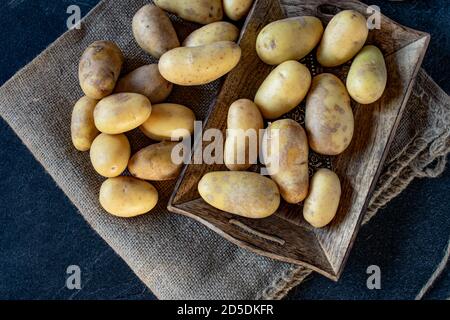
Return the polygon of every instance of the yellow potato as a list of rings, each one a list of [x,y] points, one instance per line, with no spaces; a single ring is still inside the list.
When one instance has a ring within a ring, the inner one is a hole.
[[[113,91],[120,74],[124,60],[123,54],[120,49],[115,43],[108,41],[96,41],[89,46],[82,55],[79,65],[79,79],[80,85],[85,95],[93,99],[99,100],[111,94]]]
[[[148,98],[140,94],[132,93],[117,93],[101,100],[97,105],[94,111],[94,118],[96,127],[103,133],[114,134],[123,133],[134,129],[138,127],[148,119],[152,111],[152,107]]]
[[[130,144],[127,138],[124,134],[112,135],[101,133],[93,142],[90,151],[91,162],[96,172],[105,177],[116,177],[123,173],[127,167],[131,152]]]
[[[236,41],[239,36],[239,29],[235,26],[229,22],[219,21],[204,26],[192,32],[183,42],[183,46],[188,47],[193,47],[210,44],[217,42],[224,41]]]
[[[341,185],[338,176],[330,170],[326,169],[319,169],[314,175],[311,181],[310,193],[304,203],[303,214],[306,221],[316,228],[321,228],[329,224],[334,219],[339,205],[341,194]]]
[[[174,164],[172,160],[172,149],[179,143],[175,142],[167,142],[165,141],[160,143],[151,145],[137,152],[130,160],[128,166],[129,171],[134,177],[145,180],[162,181],[175,179],[179,174],[183,164]]]
[[[311,149],[318,153],[326,155],[336,155],[342,153],[349,145],[352,139],[354,130],[354,119],[352,110],[350,104],[350,99],[344,85],[339,78],[329,73],[325,73],[314,77],[312,85],[306,101],[306,107],[305,124]]]
[[[201,24],[208,24],[213,22],[222,20],[223,16],[222,0],[154,0],[154,3],[161,8],[165,10],[173,13],[185,20],[195,22]]]
[[[245,16],[247,15],[250,10],[253,3],[253,0],[223,0],[223,5],[225,14],[232,20],[236,21],[241,19]]]
[[[227,128],[228,128],[224,151],[224,161],[228,169],[233,170],[246,170],[251,167],[251,165],[257,163],[258,155],[259,131],[264,128],[264,121],[258,108],[251,100],[245,99],[241,99],[234,102],[230,107],[228,113]]]
[[[194,129],[195,115],[192,110],[182,105],[170,103],[159,104],[153,105],[152,113],[148,120],[143,123],[140,128],[145,135],[154,140],[159,141],[184,138],[189,136],[193,133]]]
[[[264,81],[258,90],[255,97],[255,102],[258,106],[262,114],[265,119],[275,119],[290,111],[297,106],[305,97],[311,85],[311,74],[307,67],[296,61],[291,60],[282,63],[273,70]]]
[[[277,185],[271,179],[252,172],[231,171],[233,172],[215,172],[207,173],[200,181],[198,185],[198,190],[203,200],[212,206],[220,210],[245,217],[254,219],[265,218],[275,213],[279,206],[280,202],[280,196]]]
[[[99,132],[95,126],[93,114],[94,109],[98,101],[85,96],[80,99],[75,105],[72,113],[71,126],[71,133],[72,141],[76,149],[80,151],[88,151],[90,148],[93,141],[97,136]]]
[[[352,63],[346,82],[348,91],[351,97],[358,102],[362,104],[369,104],[375,102],[382,96],[387,84],[387,71],[385,61],[382,52],[376,47],[372,45],[364,47],[356,57]]]
[[[135,39],[141,48],[148,53],[156,58],[160,58],[162,54],[172,49],[181,46],[171,21],[164,11],[153,5],[144,5],[135,15],[132,22],[132,28]]]
[[[159,71],[164,78],[173,83],[186,86],[201,85],[209,83],[221,77],[233,69],[239,62],[241,55],[241,49],[236,43],[229,41],[222,41],[207,45],[195,47],[183,47],[174,49],[164,54],[159,61]]]
[[[258,35],[256,45],[256,51],[261,60],[267,64],[276,65],[289,60],[300,60],[311,52],[319,42],[323,33],[323,26],[321,22],[318,18],[310,16],[300,16],[276,21],[271,23],[264,27]]]
[[[334,67],[343,64],[351,59],[359,52],[366,42],[368,35],[368,29],[366,19],[363,15],[353,10],[344,10],[337,14],[329,23],[324,32],[321,42],[317,51],[317,59],[320,64],[325,67]]]
[[[267,129],[264,135],[262,147],[267,169],[272,178],[278,185],[281,195],[286,202],[294,204],[298,203],[304,200],[308,193],[309,182],[308,163],[308,141],[304,129],[295,121],[291,119],[284,119],[273,122]]]
[[[157,205],[158,199],[158,193],[154,186],[147,182],[131,177],[122,176],[108,179],[101,186],[99,198],[101,206],[109,213],[117,217],[128,218],[135,217],[146,213],[152,210]]]

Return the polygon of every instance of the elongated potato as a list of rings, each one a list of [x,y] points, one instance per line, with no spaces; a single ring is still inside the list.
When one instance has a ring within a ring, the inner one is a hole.
[[[155,103],[161,103],[169,96],[173,88],[173,84],[164,79],[159,72],[158,65],[156,64],[151,64],[136,69],[125,76],[118,81],[115,91],[117,93],[122,93],[126,92],[142,94],[148,98],[152,104]]]
[[[296,61],[291,60],[282,63],[273,70],[264,81],[258,90],[255,97],[255,104],[259,107],[262,114],[265,119],[275,119],[288,112],[300,104],[307,94],[311,84],[311,74],[307,67]]]
[[[98,101],[85,96],[80,99],[75,105],[72,113],[71,126],[71,133],[72,141],[76,149],[80,151],[88,151],[90,148],[92,143],[99,133],[99,132],[95,126],[94,119],[93,115],[94,109]]]
[[[356,57],[352,63],[346,82],[348,91],[351,97],[358,102],[362,104],[369,104],[375,102],[382,96],[387,84],[387,73],[385,61],[382,52],[376,47],[372,45],[364,47]]]
[[[258,35],[256,45],[256,51],[261,60],[267,64],[276,65],[289,60],[300,60],[311,52],[319,42],[323,33],[323,26],[321,22],[318,18],[310,16],[300,16],[276,21],[271,23],[264,27]]]
[[[109,213],[115,216],[125,218],[132,218],[146,213],[152,210],[157,205],[158,199],[158,193],[154,186],[147,182],[131,177],[122,176],[108,179],[102,184],[100,191],[99,198],[101,206]]]
[[[321,228],[329,224],[335,217],[339,205],[341,194],[341,186],[339,178],[335,173],[328,169],[319,169],[314,175],[311,181],[310,193],[304,203],[303,214],[306,221],[316,228]]]
[[[250,10],[253,3],[253,0],[223,0],[223,5],[225,14],[232,20],[237,21],[241,19],[247,15]]]
[[[329,73],[325,73],[314,77],[312,85],[306,101],[306,107],[305,124],[311,149],[318,153],[326,155],[336,155],[342,153],[349,145],[352,139],[354,130],[354,119],[352,110],[350,104],[350,99],[344,85],[339,78]]]
[[[217,42],[224,41],[236,41],[239,36],[239,29],[231,23],[223,21],[219,21],[204,26],[192,32],[183,42],[183,46],[188,47],[193,47],[210,44]]]
[[[175,164],[172,160],[172,150],[177,144],[177,142],[169,142],[165,141],[160,143],[151,145],[142,149],[133,156],[130,160],[128,166],[129,171],[134,177],[145,180],[162,181],[175,179],[179,174],[183,164]]]
[[[264,135],[262,147],[267,169],[272,178],[278,185],[281,195],[286,202],[295,204],[304,200],[308,193],[309,182],[308,163],[308,142],[306,134],[303,128],[295,121],[291,119],[284,119],[273,122],[267,129]]]
[[[159,71],[164,78],[173,83],[186,86],[203,85],[218,79],[233,69],[239,62],[241,55],[241,49],[236,43],[229,41],[223,41],[196,47],[183,47],[174,49],[164,54],[159,61]]]
[[[97,105],[94,111],[94,119],[96,127],[103,133],[114,134],[123,133],[134,129],[138,127],[148,119],[152,111],[152,107],[148,98],[140,94],[130,93],[117,93],[101,100]]]
[[[110,41],[96,41],[87,48],[80,59],[79,68],[79,79],[80,85],[85,95],[93,99],[99,100],[111,94],[113,91],[120,74],[124,60],[123,54],[118,46],[114,43]]]
[[[154,3],[159,7],[165,10],[173,13],[185,20],[195,22],[201,24],[208,24],[213,22],[222,20],[223,16],[222,0],[154,0]]]
[[[259,131],[264,128],[264,121],[258,108],[251,100],[245,99],[241,99],[234,102],[230,107],[228,112],[227,129],[228,127],[224,151],[224,161],[228,169],[233,171],[238,170],[247,170],[253,164],[257,164],[258,155]]]
[[[280,196],[277,185],[271,179],[252,172],[232,171],[234,172],[215,172],[207,173],[200,181],[198,185],[198,190],[202,198],[210,205],[220,210],[245,217],[254,219],[265,218],[275,213],[279,206],[280,202]]]
[[[105,177],[116,177],[123,173],[126,168],[130,158],[131,150],[129,142],[127,138],[124,134],[112,135],[102,133],[93,141],[90,151],[91,162],[95,170],[101,175]]]
[[[317,52],[317,60],[322,66],[329,67],[337,66],[343,64],[351,59],[359,52],[366,42],[368,35],[368,29],[366,19],[363,15],[353,10],[344,10],[339,13],[330,21],[325,30]]]

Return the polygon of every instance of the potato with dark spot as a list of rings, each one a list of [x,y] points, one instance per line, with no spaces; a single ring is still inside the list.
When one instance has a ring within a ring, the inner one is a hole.
[[[93,141],[90,151],[91,162],[96,172],[105,177],[116,177],[123,173],[127,167],[131,152],[131,148],[128,139],[124,134],[112,135],[102,133]]]
[[[72,113],[71,124],[71,133],[72,141],[76,149],[80,151],[88,151],[90,148],[93,141],[99,133],[98,129],[95,126],[94,119],[93,115],[94,109],[98,101],[85,96],[80,99],[75,105]]]
[[[207,24],[218,21],[222,20],[223,14],[222,0],[154,0],[154,3],[159,7],[165,10],[175,14],[185,20],[195,22],[201,24]]]
[[[192,32],[183,42],[183,46],[188,47],[193,47],[210,44],[217,42],[224,41],[236,41],[239,36],[239,29],[231,23],[223,21],[219,21],[204,26]]]
[[[250,10],[253,3],[253,0],[223,0],[223,5],[225,14],[232,20],[237,21],[241,19],[247,15]]]

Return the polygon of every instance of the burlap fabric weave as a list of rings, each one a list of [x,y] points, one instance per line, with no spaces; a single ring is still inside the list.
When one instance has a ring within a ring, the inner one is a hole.
[[[104,0],[84,19],[81,29],[68,31],[30,64],[19,72],[0,89],[0,113],[74,204],[90,225],[126,262],[142,281],[161,299],[237,299],[282,298],[292,286],[300,283],[310,272],[306,269],[262,257],[235,246],[193,220],[166,212],[166,204],[174,183],[160,183],[156,184],[162,198],[158,207],[152,214],[129,220],[115,218],[103,212],[98,202],[98,191],[103,179],[94,172],[90,164],[88,153],[77,152],[72,146],[70,136],[70,118],[73,105],[82,96],[77,77],[78,60],[85,48],[93,41],[102,39],[113,40],[121,47],[127,58],[126,69],[130,70],[142,64],[152,62],[137,46],[132,36],[131,21],[135,12],[148,1],[141,0],[125,1]],[[371,217],[377,209],[403,190],[414,177],[434,176],[440,173],[445,165],[445,155],[449,150],[450,107],[448,96],[439,89],[425,73],[421,71],[370,207],[367,217]],[[194,109],[199,120],[205,118],[210,103],[217,91],[218,83],[198,88],[176,88],[169,101],[185,104]],[[150,142],[138,132],[133,132],[131,138],[134,150]],[[176,21],[176,26],[181,38],[191,30]],[[295,7],[285,4],[288,15],[295,14]],[[434,161],[435,168],[427,167]]]

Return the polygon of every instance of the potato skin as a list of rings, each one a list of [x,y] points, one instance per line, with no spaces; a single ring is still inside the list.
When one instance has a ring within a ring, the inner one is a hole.
[[[152,107],[148,98],[142,95],[134,93],[117,93],[101,100],[97,105],[94,111],[94,119],[96,127],[103,133],[114,134],[120,134],[134,129],[138,127],[148,119],[152,111]]]
[[[183,42],[183,46],[188,47],[193,47],[210,44],[217,42],[224,41],[236,41],[239,36],[239,29],[231,23],[223,21],[219,21],[204,26],[192,32]]]
[[[267,155],[266,164],[267,169],[271,177],[278,185],[281,195],[286,202],[294,204],[298,203],[304,200],[308,193],[309,182],[308,161],[308,156],[309,150],[307,137],[304,129],[295,121],[291,119],[284,119],[273,122],[267,129],[263,138],[263,153],[266,158]],[[273,143],[278,143],[274,146],[269,139],[273,139]]]
[[[305,122],[310,148],[318,153],[326,155],[336,155],[342,153],[349,145],[352,139],[354,130],[354,118],[350,103],[350,99],[344,85],[339,78],[329,73],[325,73],[314,77],[312,85],[306,101],[306,109]]]
[[[261,60],[267,64],[272,65],[276,65],[289,60],[300,60],[311,52],[319,42],[323,33],[323,27],[322,23],[318,18],[310,16],[299,16],[275,21],[264,27],[258,35],[256,45],[256,51]]]
[[[228,128],[224,151],[224,162],[228,169],[234,171],[246,170],[252,166],[250,155],[250,150],[253,151],[257,161],[258,153],[259,131],[264,128],[264,124],[262,116],[257,106],[251,100],[245,99],[241,99],[234,102],[230,107],[228,113],[227,128]],[[247,130],[254,130],[254,141],[253,141],[255,148],[250,149],[251,145],[250,146],[251,139],[248,137],[242,137],[241,134],[247,132]],[[243,156],[245,161],[241,164],[239,164],[239,155]],[[244,143],[242,145],[238,143],[239,139],[243,139]]]
[[[307,67],[296,61],[291,60],[282,63],[271,72],[264,81],[258,90],[255,97],[255,102],[258,106],[262,114],[265,119],[275,119],[290,111],[297,106],[305,97],[311,85],[311,74]]]
[[[382,52],[376,47],[372,45],[368,45],[363,48],[353,61],[347,78],[347,90],[352,98],[359,103],[364,104],[370,104],[378,100],[383,95],[387,82],[387,71],[385,61]]]
[[[112,135],[102,133],[93,141],[90,151],[91,162],[96,172],[105,177],[116,177],[123,173],[127,166],[131,152],[131,148],[128,139],[124,134]]]
[[[181,46],[171,21],[164,11],[153,5],[144,5],[135,15],[132,22],[132,26],[133,34],[137,42],[142,49],[151,55],[156,58],[160,58],[162,54],[172,49]]]
[[[114,43],[110,41],[96,41],[89,46],[84,52],[80,60],[79,67],[79,79],[80,85],[85,95],[93,99],[99,100],[111,94],[113,91],[120,74],[124,60],[123,54],[118,46]]]
[[[368,36],[368,29],[366,19],[363,15],[356,11],[352,10],[344,10],[337,14],[333,18],[329,23],[324,32],[321,42],[317,51],[317,59],[320,64],[325,67],[333,67],[341,65],[353,58],[361,49],[364,45]]]
[[[160,143],[154,144],[142,149],[133,156],[129,161],[128,168],[131,174],[135,177],[144,180],[161,181],[172,180],[178,177],[182,167],[182,164],[174,164],[171,157],[173,148],[179,143],[175,142],[171,142],[165,141]]]
[[[209,204],[217,209],[244,217],[256,219],[265,218],[275,213],[279,206],[280,202],[280,196],[277,185],[270,179],[253,172],[235,171],[230,172],[210,172],[203,176],[198,185],[198,190],[202,198]]]
[[[123,77],[118,82],[115,91],[117,93],[122,93],[126,92],[142,94],[148,98],[152,104],[155,103],[161,103],[169,96],[173,88],[173,84],[164,79],[159,72],[158,65],[156,64],[151,64],[149,65],[143,66],[136,69]]]
[[[218,21],[222,20],[223,14],[222,0],[154,0],[154,3],[159,7],[165,10],[175,14],[185,20],[202,24],[207,24]]]
[[[188,86],[201,85],[209,83],[221,77],[233,69],[239,63],[241,55],[241,49],[236,43],[229,41],[223,41],[196,47],[182,47],[174,49],[164,54],[159,61],[159,70],[162,76],[170,82],[180,85]]]
[[[226,16],[232,20],[237,21],[241,19],[247,15],[250,10],[253,3],[253,0],[223,0],[223,5]]]
[[[109,213],[115,216],[125,218],[132,218],[146,213],[152,210],[157,205],[158,199],[158,193],[154,186],[147,182],[131,177],[122,176],[108,179],[103,183],[100,189],[99,199],[102,207]]]
[[[310,192],[304,203],[303,214],[306,221],[316,228],[321,228],[329,224],[335,217],[339,204],[341,196],[341,185],[338,176],[332,171],[328,169],[319,169],[314,175],[311,182]]]
[[[93,114],[95,107],[99,100],[92,99],[88,97],[84,96],[76,103],[74,107],[72,112],[71,125],[71,135],[73,144],[77,150],[82,151],[88,151],[90,148],[93,141],[97,136],[100,132],[98,130],[95,126]]]

